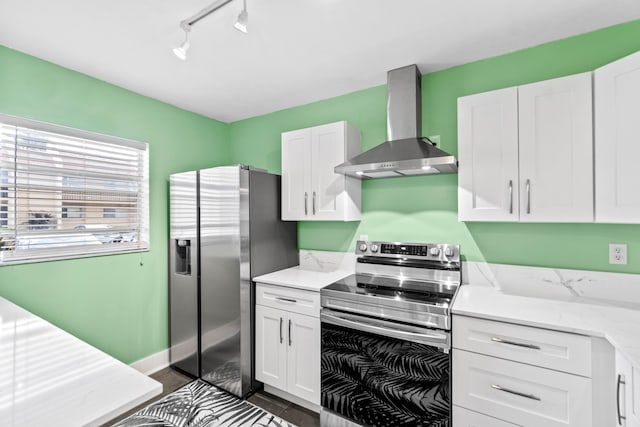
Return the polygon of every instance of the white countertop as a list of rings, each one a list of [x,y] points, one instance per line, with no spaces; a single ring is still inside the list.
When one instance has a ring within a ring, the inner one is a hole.
[[[310,270],[300,266],[290,268],[259,276],[253,278],[254,282],[290,287],[305,290],[315,291],[317,292],[322,288],[353,273],[347,270],[338,270],[324,271]]]
[[[69,427],[101,424],[161,393],[162,385],[132,368],[25,310],[0,297],[0,425],[13,427],[22,426],[60,426]]]
[[[640,275],[622,274],[512,266],[480,263],[464,263],[463,277],[465,283],[459,290],[452,308],[454,314],[465,315],[605,338],[636,367],[640,369]]]

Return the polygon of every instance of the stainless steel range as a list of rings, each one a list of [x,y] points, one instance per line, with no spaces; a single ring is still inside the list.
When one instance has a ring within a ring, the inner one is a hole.
[[[356,425],[379,426],[450,426],[450,306],[461,281],[460,254],[459,245],[417,243],[372,242],[357,241],[356,273],[321,289],[322,312],[321,397],[322,407],[321,424],[325,426]]]

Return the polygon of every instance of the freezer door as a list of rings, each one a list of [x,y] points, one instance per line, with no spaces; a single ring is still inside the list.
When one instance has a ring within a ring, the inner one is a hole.
[[[242,386],[241,365],[242,367],[241,339],[246,337],[241,336],[241,300],[240,277],[241,262],[248,262],[248,255],[243,256],[241,252],[242,241],[248,242],[248,229],[242,230],[241,219],[244,215],[248,220],[248,214],[242,212],[242,199],[247,197],[249,184],[241,185],[241,177],[246,171],[236,166],[231,167],[219,167],[200,171],[200,218],[201,282],[201,378],[240,397],[246,393]]]
[[[169,251],[169,305],[170,335],[170,361],[171,365],[193,376],[199,376],[198,351],[198,249],[197,232],[198,228],[197,209],[197,173],[194,171],[171,175],[169,180],[170,190],[170,228]]]

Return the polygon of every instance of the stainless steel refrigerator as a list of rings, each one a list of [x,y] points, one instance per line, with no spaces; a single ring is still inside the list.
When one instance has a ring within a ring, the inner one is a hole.
[[[225,166],[170,175],[170,237],[169,260],[170,362],[172,366],[194,377],[198,377],[238,396],[245,397],[259,386],[254,377],[254,309],[255,291],[251,277],[298,265],[297,242],[297,223],[280,221],[280,176],[243,166]]]

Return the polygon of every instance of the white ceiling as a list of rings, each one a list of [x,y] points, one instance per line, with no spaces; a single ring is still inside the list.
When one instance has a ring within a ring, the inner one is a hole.
[[[640,1],[634,0],[248,0],[249,33],[245,35],[231,27],[242,6],[242,0],[235,0],[194,25],[191,35],[191,47],[187,62],[178,61],[171,49],[184,41],[179,22],[211,4],[214,0],[0,0],[0,44],[35,56],[162,101],[226,122],[234,121],[386,83],[386,70],[414,63],[425,73],[623,22],[640,18]]]

